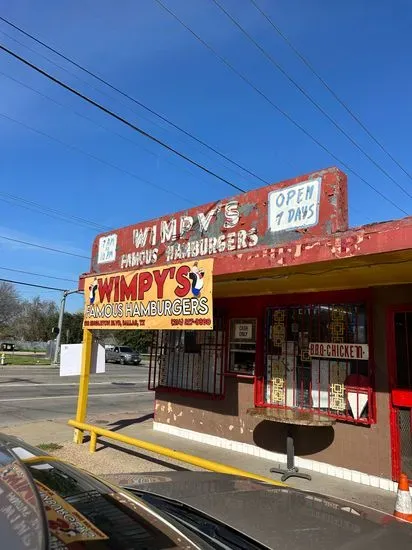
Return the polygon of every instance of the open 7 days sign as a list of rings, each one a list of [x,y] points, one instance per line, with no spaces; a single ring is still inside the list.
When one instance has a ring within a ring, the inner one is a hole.
[[[213,267],[213,258],[204,260],[136,271],[131,271],[85,278],[85,296],[84,327],[91,329],[168,329],[209,330],[213,328],[212,285]]]

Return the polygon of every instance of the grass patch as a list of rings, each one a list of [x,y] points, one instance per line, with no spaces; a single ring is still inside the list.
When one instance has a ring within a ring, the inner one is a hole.
[[[8,365],[51,365],[50,359],[46,359],[45,357],[40,357],[35,355],[31,356],[25,355],[21,355],[5,354],[5,364]]]
[[[55,451],[60,449],[64,447],[63,446],[56,443],[50,442],[52,443],[41,443],[37,445],[38,448],[44,451],[49,452]]]

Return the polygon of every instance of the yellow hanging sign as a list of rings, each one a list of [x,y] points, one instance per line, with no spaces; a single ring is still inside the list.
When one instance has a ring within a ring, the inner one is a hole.
[[[85,291],[84,328],[90,329],[144,329],[171,330],[176,329],[199,330],[213,330],[213,307],[212,294],[213,258],[200,261],[177,264],[142,270],[92,276],[85,279]]]

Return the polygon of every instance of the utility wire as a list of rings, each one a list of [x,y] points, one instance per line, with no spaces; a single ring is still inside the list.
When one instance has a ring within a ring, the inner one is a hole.
[[[99,123],[92,118],[82,114],[42,92],[25,83],[14,77],[7,75],[0,71],[0,75],[14,82],[44,98],[58,106],[67,110],[75,114],[76,116],[81,118],[114,135],[138,148],[142,149],[149,154],[157,159],[159,158],[157,154],[134,140],[119,133]],[[199,178],[191,169],[180,166],[168,158],[163,158],[164,161],[184,172],[199,179]],[[170,193],[168,189],[163,189],[165,193]],[[202,181],[209,183],[207,180],[202,177]],[[103,230],[109,230],[112,228],[104,227]],[[187,200],[182,198],[183,200]]]
[[[369,182],[331,151],[301,125],[290,115],[276,104],[250,80],[233,66],[227,59],[222,56],[211,46],[204,40],[160,0],[154,0],[159,6],[176,20],[182,26],[210,51],[224,64],[263,98],[277,111],[288,120],[311,140],[322,149],[331,157],[371,189],[388,203],[407,216],[410,214]]]
[[[41,285],[19,281],[12,280],[1,278],[0,277],[0,281],[15,284],[32,287],[39,288],[56,291],[63,292],[67,289],[64,289],[42,285]]]
[[[57,249],[22,240],[12,238],[1,235],[0,234],[0,239],[3,239],[8,241],[26,245],[29,246],[41,249],[71,256],[90,260],[91,259],[87,256],[82,255],[66,251],[61,249]]]
[[[312,105],[319,111],[332,123],[334,127],[346,137],[367,159],[391,181],[410,198],[412,199],[412,194],[406,189],[394,178],[359,145],[357,141],[348,134],[344,128],[331,116],[328,113],[318,102],[314,100],[311,96],[299,83],[295,81],[281,65],[275,60],[273,56],[266,51],[245,29],[220,3],[218,0],[212,0],[213,2],[229,19],[246,37],[270,62]]]
[[[73,224],[84,229],[88,229],[94,232],[99,231],[107,231],[111,229],[103,226],[99,228],[92,225],[83,225],[83,222],[79,222],[74,219],[70,219],[67,215],[62,212],[60,214],[56,214],[47,210],[49,209],[33,201],[28,201],[22,197],[12,195],[8,198],[9,194],[0,192],[0,200],[3,202],[12,206],[16,206],[23,209],[42,214],[57,220]]]
[[[6,37],[58,68],[70,75],[89,87],[113,101],[118,101],[118,98],[108,93],[97,86],[92,84],[77,74],[69,70],[62,65],[57,63],[49,57],[39,53],[36,49],[32,48],[1,30],[0,32]],[[154,157],[158,158],[157,154],[138,143],[98,123],[91,118],[72,110],[77,115],[116,135],[122,139],[127,141],[142,149]],[[48,96],[13,77],[0,73],[4,76],[14,81],[57,104],[67,109],[70,108],[64,104],[60,103]],[[134,114],[138,114],[139,118],[145,120],[161,129],[162,131],[166,129],[164,124],[144,116],[134,108],[125,104],[126,108]],[[185,172],[194,175],[192,171],[179,165],[174,163],[165,156],[164,160],[172,165]],[[243,178],[246,176],[228,166],[224,165],[226,169]],[[176,136],[176,140],[186,144],[182,139]],[[211,155],[207,155],[212,161]]]
[[[381,142],[377,139],[367,127],[360,119],[338,95],[325,80],[316,70],[306,57],[297,49],[291,41],[280,29],[274,22],[272,18],[268,16],[266,12],[259,6],[255,0],[249,0],[254,6],[268,22],[276,32],[286,43],[298,57],[331,94],[346,111],[359,125],[374,142],[412,181],[412,174],[400,164]]]
[[[68,279],[56,276],[49,275],[38,273],[22,270],[15,269],[4,267],[0,267],[0,270],[3,270],[27,275],[40,277],[64,281],[77,283],[78,281],[76,280]]]
[[[137,126],[126,119],[107,108],[63,82],[11,50],[0,44],[0,49],[29,67],[78,97],[115,119],[142,135],[148,139],[154,142],[208,174],[212,176],[233,188],[241,192],[245,192],[245,190],[214,172],[176,149],[165,142],[157,138],[148,132]]]
[[[179,126],[163,115],[162,115],[112,84],[106,80],[94,73],[60,52],[21,28],[5,18],[0,16],[0,20],[17,30],[24,35],[60,57],[82,71],[132,102],[160,119],[179,131],[219,156],[265,184],[270,183],[246,167],[232,159],[190,132]]]
[[[26,128],[35,133],[58,143],[70,149],[82,154],[116,170],[142,182],[150,186],[174,196],[194,206],[194,203],[181,195],[143,178],[135,174],[97,156],[87,152],[73,145],[67,143],[47,133],[37,129],[19,120],[0,112],[0,117],[13,122]]]

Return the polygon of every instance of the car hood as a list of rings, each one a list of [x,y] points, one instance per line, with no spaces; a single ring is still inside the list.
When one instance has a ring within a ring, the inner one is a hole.
[[[343,500],[326,497],[315,493],[305,492],[282,486],[275,486],[244,478],[205,472],[189,472],[185,471],[154,474],[133,474],[110,476],[110,480],[116,484],[181,502],[251,537],[270,548],[285,550],[365,550],[370,548],[381,550],[395,547],[399,550],[412,548],[412,525],[396,520],[390,515]]]

